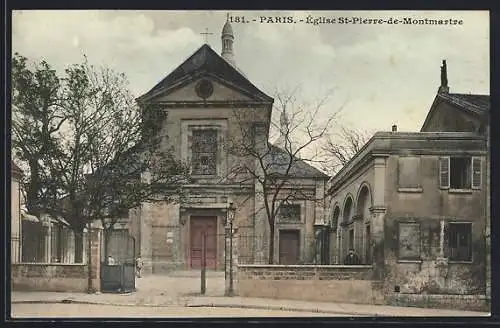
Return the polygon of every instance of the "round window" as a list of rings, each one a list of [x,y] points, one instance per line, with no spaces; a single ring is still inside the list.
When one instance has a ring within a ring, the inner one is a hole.
[[[213,93],[213,87],[212,82],[206,79],[204,79],[199,82],[198,83],[196,87],[196,92],[199,97],[205,99],[209,98]]]

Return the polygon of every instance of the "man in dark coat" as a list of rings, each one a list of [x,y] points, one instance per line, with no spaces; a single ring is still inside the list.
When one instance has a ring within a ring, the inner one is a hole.
[[[355,253],[354,249],[349,249],[349,251],[345,259],[344,264],[347,265],[359,265],[360,263],[358,255]]]

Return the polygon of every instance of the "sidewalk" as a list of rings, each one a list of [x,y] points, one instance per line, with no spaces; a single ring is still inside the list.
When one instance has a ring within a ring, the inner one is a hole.
[[[255,298],[231,297],[203,296],[155,295],[145,297],[139,293],[123,294],[95,294],[73,293],[29,292],[12,292],[12,303],[68,303],[91,304],[123,306],[140,306],[162,307],[169,306],[202,307],[244,308],[255,309],[312,312],[339,314],[344,314],[348,316],[435,316],[451,316],[455,317],[480,316],[489,316],[489,313],[438,309],[429,309],[409,307],[401,307],[357,304],[312,302]]]

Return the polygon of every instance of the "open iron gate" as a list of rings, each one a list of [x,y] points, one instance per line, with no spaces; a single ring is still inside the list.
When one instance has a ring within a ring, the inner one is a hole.
[[[129,293],[135,291],[135,278],[136,274],[135,255],[135,239],[131,235],[126,237],[124,246],[127,250],[127,255],[121,258],[115,259],[115,264],[110,265],[106,262],[106,258],[101,264],[100,276],[101,284],[101,291],[105,293]]]

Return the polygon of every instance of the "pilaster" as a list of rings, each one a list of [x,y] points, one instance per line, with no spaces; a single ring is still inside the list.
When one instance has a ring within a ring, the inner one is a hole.
[[[374,174],[373,197],[373,207],[385,207],[385,201],[386,179],[386,169],[387,155],[379,155],[374,158]]]
[[[43,262],[50,263],[51,261],[51,240],[52,242],[51,233],[51,225],[52,227],[51,221],[49,216],[45,215],[46,216],[42,216],[42,225],[43,229],[44,245]]]
[[[324,225],[326,224],[325,215],[324,216],[325,210],[325,181],[323,180],[316,180],[315,185],[315,200],[314,204],[315,212],[315,225]]]
[[[141,257],[143,261],[143,271],[146,275],[152,273],[152,228],[151,224],[152,220],[152,203],[145,203],[141,204],[140,217],[141,226],[140,233],[141,238],[140,251]]]
[[[384,228],[385,224],[386,208],[379,206],[375,206],[370,208],[370,212],[372,216],[371,230],[372,255],[373,262],[374,268],[374,275],[375,279],[383,280],[383,276],[385,259],[384,256],[384,249],[385,245],[384,240],[384,235],[385,231]]]
[[[92,281],[92,285],[89,288],[89,292],[99,292],[101,289],[100,279],[101,255],[101,248],[103,229],[102,225],[98,222],[91,225],[89,236],[90,240],[90,272]]]

